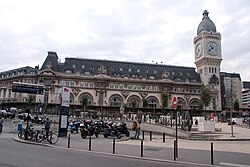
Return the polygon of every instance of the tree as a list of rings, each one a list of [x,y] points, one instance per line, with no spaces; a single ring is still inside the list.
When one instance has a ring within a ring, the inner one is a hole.
[[[212,100],[212,94],[210,88],[207,86],[206,86],[203,84],[201,88],[200,95],[201,99],[200,99],[202,103],[205,107],[205,111],[207,107],[211,104]]]
[[[239,111],[239,101],[236,99],[234,102],[234,109],[235,111]]]
[[[161,98],[162,106],[163,112],[168,106],[168,94],[164,93],[161,93]]]
[[[136,100],[134,99],[133,98],[131,103],[132,111],[134,111],[136,106]]]
[[[146,98],[144,97],[143,97],[142,101],[143,105],[142,103],[143,108],[143,112],[145,112],[145,108],[149,107],[148,106],[148,102]]]
[[[88,98],[84,96],[82,100],[82,104],[81,102],[83,109],[84,113],[86,110],[86,108],[88,104]]]

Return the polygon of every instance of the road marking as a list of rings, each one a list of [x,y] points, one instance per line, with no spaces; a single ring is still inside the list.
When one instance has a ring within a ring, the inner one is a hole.
[[[220,162],[219,165],[227,166],[240,167],[250,167],[250,165],[236,164],[232,163]]]

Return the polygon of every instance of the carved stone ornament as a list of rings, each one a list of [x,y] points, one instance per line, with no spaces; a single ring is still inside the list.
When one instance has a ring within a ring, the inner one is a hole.
[[[121,93],[124,97],[125,98],[131,93],[127,91],[122,91]]]
[[[80,89],[79,88],[75,88],[72,90],[74,95],[76,96],[80,93]]]
[[[145,92],[140,92],[142,93],[139,93],[142,98],[144,98],[149,94]]]
[[[107,71],[106,66],[102,65],[101,65],[98,70],[98,74],[103,75],[107,75]]]
[[[49,62],[48,63],[46,66],[47,71],[48,70],[52,70],[52,64],[53,63]]]
[[[161,79],[166,80],[166,79],[170,79],[170,73],[169,72],[165,70],[162,74],[161,77]]]

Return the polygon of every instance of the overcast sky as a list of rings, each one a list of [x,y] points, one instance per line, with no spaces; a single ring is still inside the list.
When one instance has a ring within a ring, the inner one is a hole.
[[[194,60],[194,52],[193,39],[197,34],[197,28],[202,19],[202,14],[204,10],[208,10],[210,19],[215,23],[217,30],[222,36],[222,54],[223,60],[221,66],[221,71],[232,73],[240,73],[242,81],[250,81],[250,0],[244,0],[231,1],[225,0],[113,0],[24,0],[6,0],[0,2],[0,72],[27,66],[35,67],[37,64],[41,67],[47,55],[47,51],[55,51],[62,62],[64,62],[66,57],[92,58],[135,62],[154,63],[183,66],[195,67]]]

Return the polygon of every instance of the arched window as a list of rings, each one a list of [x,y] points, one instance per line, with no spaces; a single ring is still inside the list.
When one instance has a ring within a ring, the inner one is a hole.
[[[198,99],[192,99],[189,104],[190,108],[198,108],[199,103],[198,105]]]
[[[122,102],[122,98],[120,96],[114,95],[116,96],[112,96],[110,99],[110,106],[115,107],[121,107]]]
[[[93,99],[91,95],[89,94],[82,94],[79,99],[80,106],[82,103],[84,98],[87,98],[87,105],[89,106],[93,105]]]
[[[128,101],[128,105],[129,107],[133,107],[133,104],[135,108],[139,108],[140,106],[140,101],[139,97],[135,96],[131,96],[133,97],[130,97]]]
[[[157,108],[158,104],[157,106],[157,99],[153,97],[149,97],[151,98],[148,98],[148,107],[151,108]]]

